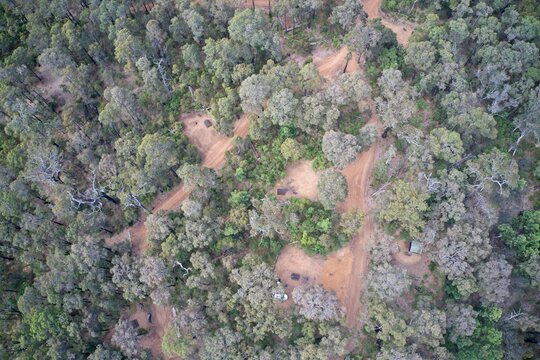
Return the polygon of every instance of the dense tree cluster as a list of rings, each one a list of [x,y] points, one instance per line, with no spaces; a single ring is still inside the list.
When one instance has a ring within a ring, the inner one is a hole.
[[[531,106],[540,81],[537,72],[540,67],[538,46],[540,21],[523,5],[488,1],[446,2],[384,1],[385,10],[420,21],[403,56],[403,63],[387,67],[382,58],[369,54],[371,42],[364,42],[364,50],[381,74],[375,79],[380,90],[376,110],[390,133],[395,136],[397,151],[387,152],[374,171],[380,188],[375,192],[379,205],[378,219],[388,233],[421,244],[424,255],[431,260],[430,273],[444,283],[443,302],[437,300],[437,287],[425,279],[413,279],[414,290],[407,286],[407,272],[398,277],[403,268],[395,266],[396,244],[383,234],[377,234],[372,251],[373,256],[368,281],[373,336],[384,342],[380,357],[483,359],[514,359],[538,356],[538,350],[527,343],[532,327],[520,327],[518,318],[529,318],[531,313],[538,310],[538,302],[529,297],[537,290],[538,280],[534,273],[538,267],[535,210],[521,202],[535,191],[538,177],[530,172],[538,166],[538,152],[529,150],[537,144],[536,129],[538,122],[524,113],[536,114],[536,105]],[[403,293],[416,296],[414,312],[409,312],[401,297]],[[405,356],[406,345],[416,344],[413,352]],[[427,298],[422,286],[429,288]],[[392,333],[399,327],[401,334]]]

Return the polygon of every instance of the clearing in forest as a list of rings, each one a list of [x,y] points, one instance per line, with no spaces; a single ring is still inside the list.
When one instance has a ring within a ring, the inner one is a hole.
[[[313,52],[313,62],[317,67],[321,75],[327,79],[334,79],[344,72],[349,73],[360,71],[358,63],[357,55],[351,53],[349,58],[348,56],[349,52],[348,47],[344,46],[338,51],[318,49]]]
[[[378,145],[374,144],[369,150],[360,154],[355,161],[343,170],[348,182],[349,194],[345,201],[338,205],[338,211],[343,212],[353,210],[359,210],[366,214],[364,223],[358,234],[350,241],[349,245],[329,255],[325,258],[319,256],[311,257],[302,250],[292,246],[287,246],[280,255],[276,263],[276,272],[287,286],[289,294],[295,286],[301,285],[301,282],[292,280],[290,276],[293,272],[309,278],[306,282],[318,283],[328,290],[334,291],[346,309],[347,325],[351,327],[358,326],[358,318],[361,308],[360,296],[363,284],[363,280],[368,268],[368,255],[367,244],[373,232],[373,220],[369,210],[369,187],[372,171],[378,151]],[[373,124],[377,122],[374,115],[368,123]],[[298,180],[304,180],[300,176]]]
[[[415,27],[413,23],[402,20],[398,20],[391,17],[385,14],[382,14],[380,8],[381,8],[382,0],[364,0],[363,3],[363,7],[368,16],[368,19],[372,19],[381,18],[381,23],[386,27],[393,31],[396,35],[398,42],[404,46],[408,46],[409,39],[413,32]]]
[[[207,127],[203,121],[207,119],[214,121],[209,115],[199,112],[195,112],[181,116],[181,120],[184,124],[184,131],[190,142],[198,148],[202,155],[203,162],[201,166],[218,170],[223,164],[225,160],[225,153],[233,147],[234,138],[229,138],[217,133],[213,126]],[[165,307],[152,304],[148,310],[139,309],[130,316],[130,320],[136,319],[142,327],[150,332],[138,338],[140,346],[151,350],[154,357],[158,358],[163,356],[161,348],[161,343],[165,328],[169,323],[171,316],[171,307]],[[141,256],[149,245],[147,241],[147,235],[144,223],[146,219],[146,214],[142,214],[136,224],[116,235],[105,239],[105,243],[109,246],[130,239],[133,250]],[[160,210],[168,211],[177,209],[189,195],[189,191],[180,184],[168,192],[157,197],[152,208],[154,213]],[[234,132],[235,136],[246,137],[250,123],[247,116],[242,116],[235,124]],[[148,323],[147,316],[149,312],[152,316],[152,324]],[[110,339],[113,329],[106,337]]]
[[[39,74],[41,81],[35,86],[43,92],[43,96],[45,99],[54,101],[56,104],[56,111],[60,112],[65,105],[72,102],[72,96],[68,92],[64,90],[64,78],[60,76],[56,76],[52,73],[40,67]]]
[[[296,286],[301,285],[290,278],[291,272],[308,271],[309,282],[321,284],[325,289],[334,291],[346,309],[346,320],[348,326],[356,328],[359,324],[358,320],[362,307],[360,298],[364,277],[368,269],[368,254],[367,245],[373,232],[373,219],[369,211],[369,186],[373,168],[380,144],[376,142],[369,150],[358,155],[356,160],[344,169],[343,173],[347,179],[349,193],[345,201],[338,205],[338,211],[343,212],[354,210],[362,211],[366,216],[362,227],[356,236],[350,241],[349,245],[329,255],[325,259],[321,257],[311,257],[302,250],[288,245],[280,255],[276,264],[276,272],[288,286],[289,293]],[[326,72],[321,74],[331,78],[335,76],[336,63],[345,65],[347,52],[346,48],[342,48],[335,56],[327,55],[326,58],[331,60],[315,63]],[[367,124],[378,125],[374,104],[371,104],[372,116]],[[303,181],[304,177],[298,177],[298,181]],[[306,274],[299,273],[302,277]],[[329,62],[333,66],[328,66]],[[300,184],[296,186],[304,187]]]
[[[233,147],[234,138],[228,138],[218,133],[213,127],[205,127],[204,120],[209,119],[213,122],[215,121],[207,114],[199,112],[194,112],[182,116],[181,120],[184,124],[184,131],[190,142],[198,148],[202,155],[203,162],[201,166],[218,170],[223,164],[225,160],[225,153]],[[132,247],[138,254],[142,254],[148,247],[146,240],[146,231],[144,225],[147,215],[143,213],[135,225],[114,236],[105,239],[105,244],[110,245],[121,242],[127,239],[131,241]],[[166,211],[176,210],[189,195],[189,191],[180,184],[175,187],[170,191],[158,196],[154,202],[151,211],[156,212],[161,210]],[[235,124],[234,132],[235,136],[245,137],[248,131],[249,123],[247,116],[242,116]]]
[[[276,263],[276,272],[281,282],[287,286],[286,291],[289,296],[289,300],[284,305],[292,304],[292,291],[295,287],[306,284],[320,284],[326,289],[335,292],[338,298],[342,304],[346,304],[348,278],[353,262],[353,254],[348,246],[332,253],[325,257],[319,255],[315,256],[309,256],[302,250],[294,246],[288,245],[283,249]],[[296,280],[292,278],[292,274],[299,274],[300,278]]]
[[[373,218],[369,211],[369,188],[372,172],[380,145],[376,142],[369,150],[358,155],[357,159],[342,171],[347,179],[349,193],[345,201],[338,205],[338,211],[344,212],[354,210],[362,211],[366,216],[362,227],[358,233],[350,242],[348,246],[331,254],[325,259],[321,257],[310,257],[300,249],[289,246],[285,247],[276,264],[276,272],[288,286],[288,291],[301,284],[290,278],[291,273],[298,273],[309,278],[306,282],[312,282],[320,284],[328,290],[334,291],[346,309],[346,320],[348,326],[356,328],[359,324],[358,319],[362,309],[360,298],[364,278],[368,268],[368,251],[367,247],[374,230]],[[349,55],[349,50],[344,45],[338,52],[332,52],[325,50],[316,50],[313,54],[313,60],[321,75],[328,79],[334,79],[342,73],[360,71],[356,54]],[[368,0],[363,2],[364,9],[368,15],[368,19],[382,18],[382,24],[396,33],[398,42],[405,46],[409,45],[408,40],[414,29],[413,24],[394,21],[384,14],[381,18],[380,12],[381,0]],[[427,265],[423,260],[408,271],[421,273]],[[374,104],[371,104],[372,116],[367,124],[378,125]],[[304,177],[297,178],[302,181]]]
[[[285,188],[289,191],[284,195],[279,195],[278,198],[283,199],[292,197],[303,198],[307,198],[313,201],[317,200],[318,194],[317,185],[318,183],[319,173],[314,171],[312,167],[312,161],[305,160],[301,160],[289,164],[286,169],[286,176],[278,182],[273,191],[275,195],[278,188]]]

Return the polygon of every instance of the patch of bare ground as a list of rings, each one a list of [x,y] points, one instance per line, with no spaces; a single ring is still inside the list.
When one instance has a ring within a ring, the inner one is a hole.
[[[381,9],[382,0],[363,0],[363,7],[368,16],[368,19],[372,19],[381,18],[381,23],[386,27],[393,31],[396,35],[398,42],[404,46],[408,46],[409,39],[413,32],[416,24],[407,21],[395,19],[386,14],[382,13]]]
[[[251,8],[256,7],[254,8],[260,9],[266,12],[268,12],[272,5],[273,5],[273,1],[271,0],[244,0],[244,2],[243,6],[246,8]]]
[[[204,126],[204,120],[209,119],[213,121],[206,113],[194,112],[181,117],[184,127],[184,131],[190,142],[196,146],[202,154],[203,160],[201,166],[219,170],[225,161],[225,153],[233,146],[234,138],[229,138],[220,134],[212,127]],[[130,315],[129,320],[137,319],[141,327],[148,330],[147,334],[140,336],[139,341],[140,347],[152,350],[154,358],[164,357],[161,348],[161,342],[165,328],[171,319],[171,308],[151,304],[148,310],[138,308],[136,312]],[[148,248],[147,233],[144,224],[147,214],[142,214],[138,221],[131,227],[114,236],[105,239],[105,243],[110,246],[129,239],[132,248],[138,255],[142,255]],[[176,210],[189,195],[190,191],[180,184],[168,192],[157,197],[152,208],[152,212]],[[234,130],[235,136],[245,137],[248,132],[249,124],[248,117],[244,115],[236,122]],[[148,323],[147,316],[149,312],[152,316],[152,323]],[[112,336],[111,330],[105,338],[110,340]]]
[[[198,112],[194,112],[181,117],[184,127],[184,131],[190,142],[198,148],[202,155],[203,160],[201,166],[218,170],[223,164],[225,160],[225,155],[228,150],[232,148],[234,142],[234,138],[228,138],[218,133],[213,127],[205,127],[204,120],[208,119],[212,120],[210,116],[204,113]],[[112,245],[126,240],[130,240],[133,248],[138,254],[142,254],[148,247],[146,240],[146,231],[144,225],[147,216],[143,213],[135,225],[122,231],[121,233],[105,239],[106,245]],[[169,191],[158,196],[154,202],[152,208],[152,212],[163,211],[169,211],[176,210],[189,195],[190,191],[185,189],[181,183]],[[244,115],[236,122],[234,130],[235,136],[245,137],[248,131],[249,125],[248,117]]]
[[[48,100],[56,102],[56,111],[61,111],[64,106],[72,101],[72,97],[64,88],[64,78],[55,75],[43,69],[39,68],[38,70],[41,81],[35,86],[43,92],[43,97]]]
[[[321,75],[327,79],[334,79],[343,73],[351,73],[359,70],[357,55],[353,53],[349,53],[348,47],[344,46],[338,51],[326,49],[316,49],[313,53],[313,62],[317,67]]]
[[[165,329],[169,323],[172,315],[172,308],[169,306],[158,306],[151,304],[149,311],[143,311],[143,318],[148,319],[148,312],[152,317],[152,323],[145,322],[148,327],[148,333],[141,337],[140,342],[141,347],[144,348],[151,349],[154,358],[164,357],[163,353],[161,349],[161,344]],[[138,311],[133,315],[136,315],[140,312]]]
[[[288,165],[286,169],[286,176],[278,182],[274,189],[274,193],[276,193],[277,188],[285,188],[289,189],[288,194],[276,196],[280,199],[284,199],[292,197],[303,198],[307,198],[313,201],[317,201],[318,195],[317,185],[318,183],[319,173],[314,171],[312,167],[312,161],[300,160]]]
[[[417,283],[425,286],[435,292],[439,292],[441,288],[440,284],[441,280],[440,277],[429,268],[431,261],[426,254],[416,254],[408,252],[408,243],[402,240],[398,242],[399,247],[399,251],[393,254],[393,258],[396,263],[405,268],[412,277]]]
[[[352,254],[349,247],[345,247],[328,255],[327,257],[317,256],[310,256],[301,249],[292,245],[287,245],[283,250],[276,263],[276,272],[281,282],[287,286],[286,291],[289,296],[289,300],[283,304],[288,305],[292,303],[291,297],[292,291],[295,287],[307,284],[318,284],[322,286],[326,289],[335,292],[341,303],[344,304],[347,290],[346,286],[348,273],[352,265]],[[301,279],[295,280],[291,278],[291,274],[299,274]]]
[[[348,197],[336,208],[341,212],[359,210],[366,214],[363,226],[358,233],[347,246],[329,255],[325,258],[311,257],[300,249],[288,246],[284,250],[276,263],[276,272],[288,286],[288,291],[292,291],[293,287],[299,285],[290,278],[291,273],[295,272],[305,276],[299,271],[309,271],[308,280],[320,284],[328,290],[334,291],[346,310],[346,323],[350,328],[360,328],[359,316],[363,309],[360,299],[366,273],[368,269],[368,242],[374,230],[373,218],[369,211],[369,188],[373,167],[379,151],[380,143],[376,142],[369,150],[358,155],[357,159],[343,170],[348,183]],[[342,47],[337,53],[322,49],[316,50],[313,54],[313,60],[321,75],[328,79],[334,79],[342,73],[360,71],[357,59],[354,54],[349,54],[347,47]],[[367,124],[378,125],[374,104],[370,104],[372,116]],[[299,180],[304,181],[301,176]]]

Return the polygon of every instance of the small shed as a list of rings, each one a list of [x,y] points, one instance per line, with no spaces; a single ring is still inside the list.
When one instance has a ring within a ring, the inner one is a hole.
[[[286,195],[288,193],[289,189],[287,188],[278,188],[277,191],[277,195]]]
[[[421,254],[423,249],[422,250],[422,245],[418,242],[413,240],[413,241],[410,242],[409,247],[409,252],[417,254]]]
[[[206,119],[205,121],[204,119],[204,124],[206,127],[207,128],[208,128],[212,126],[212,122],[208,119]]]
[[[300,274],[296,273],[292,273],[291,275],[291,279],[294,280],[299,280],[300,278]]]

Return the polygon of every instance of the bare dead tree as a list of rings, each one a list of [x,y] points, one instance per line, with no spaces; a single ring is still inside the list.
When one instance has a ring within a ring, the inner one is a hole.
[[[181,262],[177,261],[175,261],[175,267],[176,265],[180,266],[181,270],[184,271],[183,277],[184,276],[185,276],[192,272],[192,268],[190,267],[187,268],[183,266]]]
[[[62,164],[63,156],[59,151],[53,148],[49,148],[43,151],[35,152],[29,155],[28,163],[30,167],[26,174],[26,178],[33,181],[50,184],[58,183],[62,183],[62,182],[59,176],[62,168]]]
[[[165,58],[161,58],[157,61],[154,61],[155,66],[156,65],[161,78],[164,86],[168,94],[171,95],[172,91],[168,81],[168,78],[163,65],[164,59]]]
[[[429,175],[425,175],[427,174],[423,172],[419,172],[418,176],[421,181],[425,179],[426,185],[426,189],[427,187],[428,192],[432,193],[437,191],[439,186],[440,184],[441,186],[441,181],[433,177],[431,172]]]
[[[525,315],[524,314],[521,308],[520,308],[516,310],[512,310],[510,314],[509,314],[503,319],[506,321],[510,321],[515,320],[519,317],[523,315]]]
[[[379,195],[384,192],[386,187],[387,187],[392,183],[388,182],[387,182],[378,189],[378,190],[371,194],[371,197],[375,197]]]
[[[144,184],[140,186],[134,191],[132,191],[124,192],[124,188],[121,189],[121,192],[123,192],[127,195],[125,201],[124,206],[125,208],[130,207],[135,207],[140,208],[144,210],[148,213],[152,212],[147,208],[144,205],[140,200],[139,197],[139,192],[146,186],[146,182]]]
[[[104,196],[104,189],[96,184],[96,176],[95,171],[92,171],[92,177],[91,186],[83,192],[78,192],[74,195],[71,191],[68,192],[72,204],[76,209],[80,209],[82,207],[89,207],[91,211],[90,214],[93,214],[101,210],[103,204],[101,200]]]

